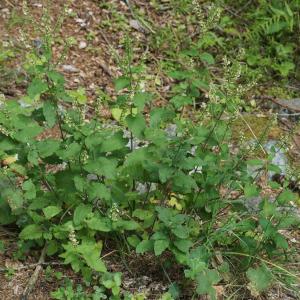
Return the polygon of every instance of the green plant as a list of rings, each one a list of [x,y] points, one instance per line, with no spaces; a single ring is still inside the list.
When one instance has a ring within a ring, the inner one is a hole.
[[[144,73],[144,66],[134,64],[133,52],[129,37],[125,41],[125,56],[119,61],[123,75],[115,80],[116,100],[106,99],[115,120],[103,120],[97,115],[88,118],[85,113],[87,98],[82,87],[75,91],[66,90],[63,75],[57,72],[52,53],[53,37],[47,34],[42,41],[42,49],[28,54],[25,67],[31,78],[26,97],[19,100],[3,101],[0,112],[0,186],[0,225],[15,224],[20,228],[19,254],[33,247],[46,248],[48,256],[58,255],[89,283],[96,279],[100,285],[92,295],[86,295],[81,285],[74,291],[71,281],[51,295],[56,299],[122,299],[121,274],[108,272],[102,254],[105,240],[113,243],[118,249],[134,251],[138,254],[153,253],[159,262],[169,252],[167,262],[180,265],[182,276],[196,284],[194,295],[207,295],[216,300],[216,284],[227,281],[231,274],[241,271],[240,283],[250,282],[251,294],[263,292],[275,281],[284,278],[293,284],[297,277],[280,265],[282,258],[293,252],[281,231],[299,224],[298,218],[287,209],[296,196],[286,188],[272,201],[264,195],[257,210],[250,211],[247,205],[252,197],[258,197],[262,191],[247,171],[247,165],[257,165],[264,170],[275,170],[268,157],[258,160],[247,160],[247,153],[242,152],[233,155],[229,145],[230,137],[229,122],[221,118],[226,114],[238,114],[243,104],[241,98],[250,86],[239,82],[242,70],[237,59],[232,64],[225,58],[222,70],[223,81],[213,81],[210,67],[215,64],[215,57],[209,53],[211,47],[221,42],[211,31],[213,21],[218,21],[220,16],[210,11],[210,21],[204,26],[198,42],[180,56],[184,63],[168,72],[175,82],[168,97],[168,103],[162,107],[153,105],[154,95],[141,85]],[[197,101],[206,92],[206,102],[201,113],[190,118],[185,116],[184,111],[192,105],[196,108]],[[171,292],[164,295],[162,299],[172,299]],[[232,191],[239,195],[238,200],[231,197]],[[186,68],[182,67],[187,60],[192,61]],[[129,295],[128,299],[139,298]]]

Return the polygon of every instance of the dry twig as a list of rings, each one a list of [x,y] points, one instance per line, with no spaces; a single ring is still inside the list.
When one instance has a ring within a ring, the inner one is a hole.
[[[20,300],[27,300],[29,295],[32,291],[36,283],[40,273],[43,267],[42,266],[45,261],[45,259],[47,248],[47,244],[46,244],[43,249],[40,256],[39,260],[34,272],[30,278],[21,296],[20,295]]]

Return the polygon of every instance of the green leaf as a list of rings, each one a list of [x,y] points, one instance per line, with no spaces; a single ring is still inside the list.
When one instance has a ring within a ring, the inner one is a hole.
[[[87,100],[87,98],[86,94],[85,89],[81,87],[76,90],[68,91],[68,93],[71,97],[73,99],[79,104],[84,105],[82,104],[86,104]]]
[[[75,212],[74,210],[73,221],[75,226],[80,225],[85,219],[88,215],[92,213],[92,206],[90,205],[80,204],[80,205],[76,207]]]
[[[45,216],[48,220],[54,217],[59,214],[62,210],[60,207],[56,206],[49,206],[45,208],[43,208],[43,212]]]
[[[220,276],[216,270],[211,270],[207,270],[202,272],[197,276],[197,288],[196,290],[199,295],[203,295],[208,294],[212,300],[216,300],[216,291],[213,286],[213,285],[217,284],[220,280]]]
[[[134,95],[133,100],[134,105],[138,108],[139,111],[143,111],[145,104],[149,103],[152,100],[153,96],[152,94],[144,92],[139,92]]]
[[[121,120],[122,114],[123,116],[123,109],[119,108],[112,108],[111,111],[113,117],[116,121],[120,122]]]
[[[100,157],[95,160],[90,160],[84,167],[84,169],[90,173],[95,174],[99,176],[104,176],[109,179],[114,179],[116,175],[116,172],[117,162],[114,160],[103,157]]]
[[[28,225],[21,231],[20,236],[21,239],[28,240],[40,239],[42,236],[43,232],[42,227],[36,224],[30,224],[32,225]]]
[[[114,82],[115,88],[117,92],[125,88],[129,87],[131,82],[130,78],[124,76],[117,78]]]
[[[43,128],[37,124],[35,123],[31,123],[23,129],[20,130],[13,134],[13,137],[17,140],[21,142],[26,143],[30,142],[37,136],[41,133],[43,132]]]
[[[54,104],[52,102],[48,101],[44,101],[43,108],[43,114],[48,125],[51,129],[56,123],[57,117],[56,112],[56,108]]]
[[[133,217],[136,217],[141,220],[145,220],[149,219],[153,216],[153,212],[149,211],[150,210],[136,209],[133,213]]]
[[[152,251],[153,250],[153,246],[154,242],[151,240],[144,240],[140,242],[136,247],[136,253],[141,254],[145,253],[146,252]]]
[[[211,65],[215,63],[214,57],[209,53],[205,52],[205,53],[200,54],[200,58],[202,62],[207,63],[209,65]]]
[[[163,252],[168,248],[170,241],[168,240],[155,240],[154,245],[154,252],[156,256],[158,256],[162,254],[162,252]]]
[[[278,233],[279,234],[276,234],[274,238],[273,238],[276,244],[276,247],[279,248],[287,250],[289,246],[287,241],[284,237],[284,236]]]
[[[102,247],[102,242],[95,244],[84,242],[82,244],[77,246],[77,250],[81,253],[88,266],[98,272],[102,272],[102,273],[107,271],[106,267],[102,260],[100,259],[100,255]]]
[[[29,162],[36,166],[40,165],[39,164],[39,156],[37,151],[35,150],[30,150],[28,153],[28,154],[27,158]]]
[[[272,278],[273,278],[271,273],[265,266],[261,266],[255,269],[250,267],[246,273],[246,274],[251,283],[251,286],[258,292],[262,292],[268,289],[270,286],[272,282]]]
[[[140,114],[138,114],[134,116],[131,115],[127,116],[125,120],[127,125],[129,129],[136,137],[141,138],[143,137],[143,133],[146,127],[146,122],[143,115],[139,113]]]
[[[177,96],[171,97],[173,98],[169,101],[174,104],[175,108],[178,109],[184,106],[193,104],[193,98],[189,96],[179,95],[175,95]]]
[[[159,178],[161,182],[162,183],[168,182],[166,181],[171,178],[174,173],[174,169],[170,168],[172,167],[162,165],[159,169]]]
[[[28,96],[33,99],[35,99],[35,98],[48,90],[48,85],[41,80],[41,79],[36,78],[34,79],[33,79],[27,90]]]
[[[189,193],[194,189],[198,186],[197,185],[194,179],[190,176],[188,176],[184,173],[180,171],[178,171],[173,177],[173,179],[174,191],[182,193]]]
[[[176,247],[181,251],[185,253],[186,253],[190,250],[189,249],[193,244],[194,243],[190,240],[184,239],[186,240],[178,239],[173,242]]]
[[[100,146],[99,149],[99,151],[104,152],[110,152],[122,149],[125,147],[128,141],[123,137],[124,133],[120,131],[119,131],[108,137],[103,142]]]
[[[47,247],[47,255],[50,256],[54,255],[59,249],[59,245],[57,241],[55,240],[50,240],[49,242],[48,240]]]
[[[177,237],[181,239],[185,239],[189,237],[189,232],[187,228],[183,226],[179,225],[174,228],[172,228],[172,233],[177,236]]]
[[[64,149],[60,149],[56,152],[59,157],[64,160],[69,160],[74,159],[72,158],[78,159],[81,149],[81,145],[75,142],[74,142],[70,144]]]
[[[36,196],[36,190],[35,186],[32,181],[31,178],[30,180],[24,181],[22,185],[22,188],[25,192],[24,196],[26,197],[24,198],[31,200],[35,198]]]
[[[115,222],[118,228],[121,228],[128,231],[136,230],[140,228],[140,225],[136,222],[132,220],[119,220]]]
[[[93,200],[97,198],[101,199],[108,201],[111,199],[111,193],[110,189],[103,184],[98,182],[96,183],[92,183],[87,192],[88,192],[88,196]]]
[[[170,110],[166,108],[155,108],[151,110],[150,115],[150,126],[152,127],[156,127],[160,126],[160,124],[169,121],[167,120],[172,120],[175,116],[175,114],[173,110]]]
[[[138,236],[136,235],[132,235],[128,237],[127,240],[130,246],[134,247],[135,249],[137,246],[140,242],[140,240]]]
[[[259,191],[256,185],[254,184],[246,184],[245,188],[244,186],[244,191],[245,197],[249,198],[251,197],[255,197],[259,195]]]
[[[86,221],[86,223],[90,229],[102,232],[110,232],[111,230],[110,220],[106,218],[94,217]]]
[[[2,192],[2,196],[8,204],[11,209],[14,213],[23,207],[24,201],[24,199],[22,194],[20,191],[8,188],[7,188],[0,192]],[[0,198],[1,200],[1,196]]]
[[[41,158],[45,158],[50,156],[54,154],[60,147],[60,141],[52,139],[46,139],[39,142],[38,141],[37,148],[38,152]]]
[[[63,75],[56,71],[52,71],[54,70],[47,72],[47,75],[52,81],[53,82],[57,85],[59,85],[63,86],[65,81]]]
[[[278,195],[277,200],[278,204],[283,205],[296,200],[296,196],[293,192],[289,190],[286,190],[279,194],[279,197]]]
[[[73,179],[76,189],[80,192],[84,192],[84,191],[86,187],[87,183],[86,179],[82,178],[84,177],[79,176],[75,176]]]

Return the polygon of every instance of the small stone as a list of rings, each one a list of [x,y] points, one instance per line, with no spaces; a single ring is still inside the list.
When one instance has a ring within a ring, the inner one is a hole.
[[[87,47],[87,43],[84,41],[80,41],[79,45],[79,49],[85,49]]]
[[[132,28],[138,31],[143,33],[147,33],[147,30],[141,25],[139,21],[135,20],[130,20],[130,22],[129,23]]]
[[[4,14],[9,14],[9,9],[8,8],[4,8],[0,11]]]
[[[81,26],[79,27],[86,27],[87,25],[86,20],[80,18],[76,18],[75,21],[77,23]]]
[[[62,67],[64,72],[71,73],[78,73],[80,70],[74,66],[72,65],[63,65]]]

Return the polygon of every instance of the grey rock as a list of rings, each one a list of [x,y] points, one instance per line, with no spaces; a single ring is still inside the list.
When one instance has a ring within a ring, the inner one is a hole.
[[[63,65],[62,67],[64,72],[71,73],[78,73],[80,70],[74,66],[72,65]]]
[[[87,43],[84,41],[80,41],[79,45],[79,49],[85,49],[87,47]]]

